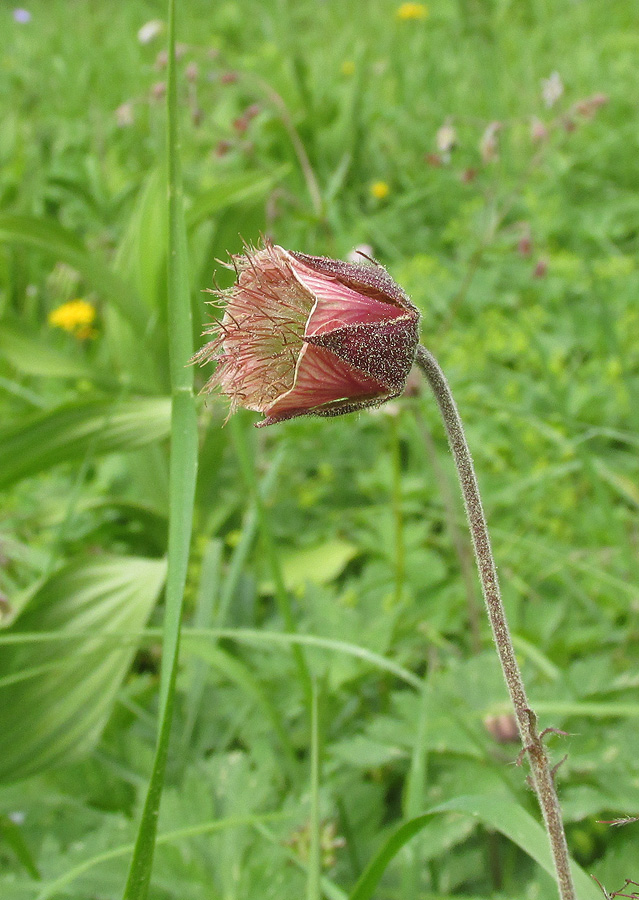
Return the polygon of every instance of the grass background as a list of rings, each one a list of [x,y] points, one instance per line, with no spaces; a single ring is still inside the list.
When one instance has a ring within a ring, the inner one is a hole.
[[[542,726],[562,727],[570,737],[548,739],[558,775],[571,853],[612,892],[639,875],[636,824],[613,828],[598,821],[639,814],[639,767],[636,753],[638,612],[637,570],[639,327],[636,58],[639,29],[626,2],[434,2],[423,19],[400,19],[392,3],[185,3],[178,5],[178,106],[195,347],[208,312],[202,290],[229,277],[216,260],[267,233],[286,247],[340,257],[367,243],[422,310],[422,336],[449,376],[468,429],[518,652]],[[513,744],[498,740],[507,698],[481,611],[445,439],[431,398],[416,384],[406,399],[377,413],[324,421],[301,420],[256,433],[251,415],[238,414],[224,429],[225,402],[198,398],[199,464],[173,727],[150,896],[155,898],[356,897],[362,873],[395,828],[441,803],[467,809],[433,815],[389,863],[369,895],[379,899],[555,897],[550,878],[511,837],[522,814],[538,815]],[[2,6],[0,173],[0,585],[4,629],[0,634],[0,890],[3,899],[121,897],[155,750],[169,517],[170,345],[166,269],[165,32],[144,45],[136,34],[145,21],[167,18],[164,3],[45,2],[30,4],[31,21],[22,25]],[[77,297],[96,306],[95,336],[84,341],[47,323],[50,311]],[[450,117],[459,142],[448,161],[439,158],[435,135]],[[540,82],[558,70],[566,90],[551,109],[544,104]],[[479,143],[490,123],[501,122],[495,159],[484,161]],[[580,103],[600,92],[609,100],[589,116]],[[314,681],[318,707],[312,728],[306,671]],[[532,141],[531,117],[544,121],[548,137]]]

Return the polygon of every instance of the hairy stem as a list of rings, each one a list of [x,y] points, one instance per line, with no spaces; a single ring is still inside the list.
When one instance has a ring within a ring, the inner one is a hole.
[[[420,344],[416,354],[416,362],[426,378],[436,398],[446,429],[451,450],[455,461],[470,529],[485,602],[500,661],[512,703],[522,743],[530,763],[533,786],[537,795],[550,842],[561,900],[577,900],[570,869],[568,850],[553,774],[544,745],[537,726],[537,717],[529,705],[519,667],[516,658],[501,598],[495,563],[471,454],[467,444],[461,419],[448,383],[438,363],[429,351]]]

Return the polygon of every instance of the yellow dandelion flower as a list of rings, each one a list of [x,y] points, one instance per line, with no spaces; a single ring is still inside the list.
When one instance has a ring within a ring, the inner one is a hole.
[[[349,77],[353,75],[355,71],[355,63],[351,60],[345,60],[341,66],[341,75]]]
[[[423,20],[427,18],[429,14],[429,9],[425,4],[414,2],[406,2],[397,7],[396,16],[399,20],[405,21],[410,20]]]
[[[370,188],[370,192],[373,197],[378,200],[382,200],[386,198],[390,192],[390,187],[387,182],[383,181],[376,181],[371,184]]]
[[[48,323],[53,327],[57,327],[74,334],[81,339],[94,336],[95,332],[91,327],[96,317],[96,308],[89,302],[82,299],[77,299],[63,304],[50,312],[48,316]]]

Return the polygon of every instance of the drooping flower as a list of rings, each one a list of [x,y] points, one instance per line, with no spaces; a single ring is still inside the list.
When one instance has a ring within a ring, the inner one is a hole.
[[[217,368],[204,390],[219,387],[231,400],[231,413],[239,406],[264,413],[263,426],[302,415],[333,416],[380,404],[401,394],[413,363],[418,339],[419,313],[402,290],[379,265],[349,263],[287,250],[267,242],[263,247],[232,258],[238,281],[230,290],[215,292],[226,308],[222,319],[209,327],[205,333],[215,336],[193,359],[201,363],[217,361]]]

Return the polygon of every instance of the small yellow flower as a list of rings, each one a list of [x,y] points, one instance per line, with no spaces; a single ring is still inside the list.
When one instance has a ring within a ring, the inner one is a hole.
[[[351,60],[345,60],[341,66],[341,74],[345,76],[349,77],[353,75],[355,71],[355,63]]]
[[[404,21],[411,20],[423,20],[427,18],[429,14],[429,9],[425,4],[414,2],[405,2],[400,5],[396,12],[396,17],[400,20]]]
[[[89,302],[82,299],[77,299],[63,304],[50,312],[48,316],[48,323],[53,327],[58,327],[75,335],[78,339],[83,340],[96,336],[95,330],[91,327],[96,317],[96,308]]]
[[[376,181],[371,184],[370,188],[370,192],[373,197],[378,200],[382,200],[386,198],[390,192],[390,188],[387,182],[381,181]]]

